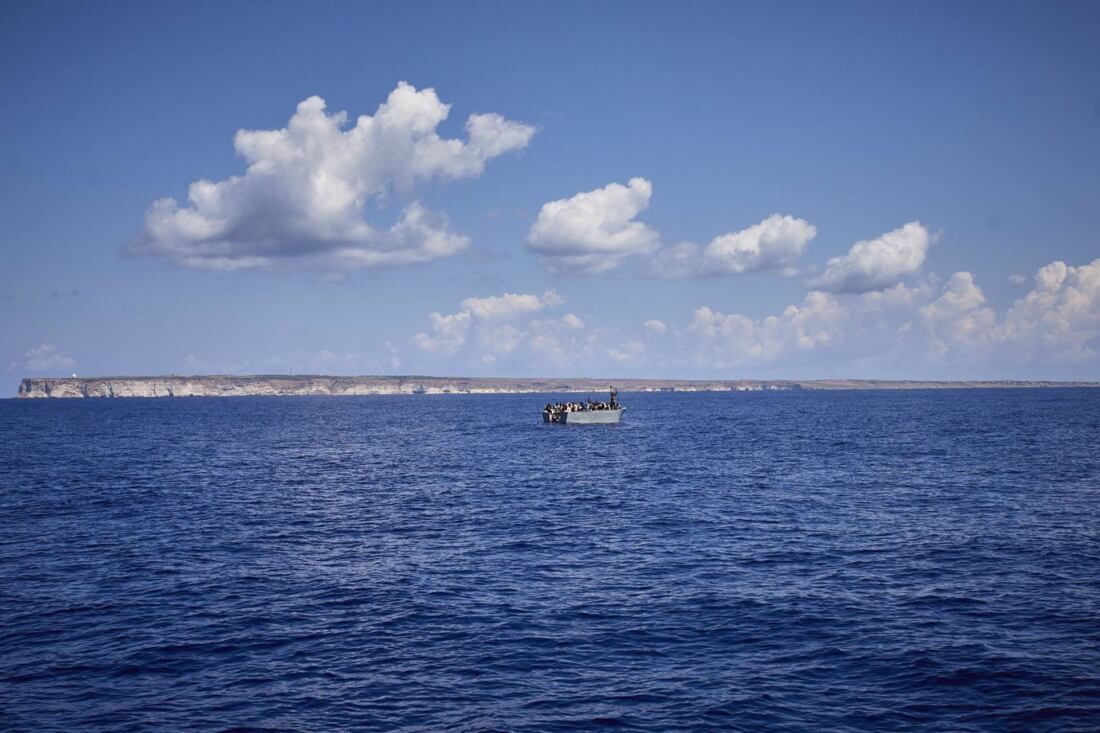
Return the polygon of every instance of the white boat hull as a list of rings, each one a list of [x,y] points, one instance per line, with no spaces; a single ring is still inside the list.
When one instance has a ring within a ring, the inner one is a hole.
[[[560,413],[556,419],[552,419],[548,413],[544,412],[544,422],[556,422],[570,424],[604,424],[619,423],[625,408],[617,408],[605,410],[585,410]]]

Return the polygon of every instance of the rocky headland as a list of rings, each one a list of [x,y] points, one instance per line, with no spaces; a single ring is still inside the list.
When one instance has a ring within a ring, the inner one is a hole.
[[[309,375],[191,376],[165,376],[111,377],[30,378],[21,381],[16,395],[20,398],[198,397],[277,396],[335,396],[423,394],[552,393],[603,393],[611,383],[624,392],[676,391],[681,392],[786,390],[996,388],[1025,387],[1098,387],[1099,382],[1005,381],[935,381],[827,379],[823,380],[672,380],[650,379],[536,378],[485,378],[406,376],[357,376],[353,377]]]

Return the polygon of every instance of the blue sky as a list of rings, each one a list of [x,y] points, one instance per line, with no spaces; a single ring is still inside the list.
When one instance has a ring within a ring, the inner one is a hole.
[[[29,374],[253,373],[294,372],[725,377],[1098,378],[1100,368],[1100,10],[1095,3],[394,3],[188,3],[26,3],[11,7],[0,31],[0,78],[6,103],[0,122],[0,365],[12,383]],[[188,202],[189,185],[212,182],[206,203]]]

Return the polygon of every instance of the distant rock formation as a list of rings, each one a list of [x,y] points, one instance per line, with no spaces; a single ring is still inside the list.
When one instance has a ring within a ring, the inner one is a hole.
[[[954,381],[950,382],[870,380],[660,380],[645,379],[535,378],[528,379],[407,376],[368,376],[346,377],[313,375],[299,376],[275,375],[236,376],[173,376],[140,377],[28,378],[20,381],[18,398],[307,396],[391,395],[396,394],[572,393],[602,394],[612,383],[622,392],[676,391],[681,392],[784,390],[795,389],[889,389],[1009,387],[1098,387],[1098,382]]]

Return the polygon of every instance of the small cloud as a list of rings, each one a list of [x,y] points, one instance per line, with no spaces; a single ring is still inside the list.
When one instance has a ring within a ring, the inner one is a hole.
[[[736,274],[766,270],[787,270],[800,257],[806,246],[817,234],[816,227],[805,220],[786,215],[774,214],[759,223],[742,230],[717,237],[709,244],[704,253],[704,272]]]
[[[659,234],[645,224],[633,219],[649,205],[652,194],[652,184],[644,178],[635,177],[625,186],[616,182],[592,191],[578,193],[570,198],[552,201],[544,204],[527,237],[528,244],[552,270],[585,273],[600,273],[616,268],[629,257],[652,251],[659,245]]]
[[[630,341],[620,345],[608,347],[607,354],[614,362],[626,365],[639,363],[646,352],[646,348],[644,344],[639,341]]]
[[[519,332],[507,322],[522,315],[529,315],[550,307],[562,304],[565,300],[552,289],[545,291],[542,295],[506,293],[496,296],[466,298],[461,304],[461,308],[457,313],[445,314],[434,312],[429,315],[432,333],[418,332],[414,337],[414,343],[423,351],[432,352],[455,353],[465,345],[472,326],[478,325],[482,341],[491,342],[494,351],[510,351],[513,347]]]
[[[429,313],[432,335],[422,332],[414,335],[414,341],[421,350],[430,352],[441,351],[445,353],[453,353],[457,351],[465,344],[470,327],[471,315],[467,312],[462,312],[451,314],[442,314],[438,312]]]
[[[650,274],[657,277],[676,277],[733,274],[767,271],[774,271],[789,276],[797,274],[794,264],[817,233],[816,227],[807,221],[787,215],[773,214],[762,221],[744,229],[715,237],[705,248],[689,242],[681,243],[659,253],[650,261]]]
[[[934,277],[928,277],[919,282],[913,288],[901,282],[891,288],[863,293],[860,297],[865,307],[870,311],[905,309],[917,303],[925,301],[932,296],[936,281]]]
[[[1017,285],[1022,285],[1028,283],[1028,278],[1022,275],[1018,274],[1014,274],[1009,276],[1008,280],[1010,284]]]
[[[61,372],[70,372],[77,362],[72,358],[59,352],[53,344],[43,344],[26,352],[19,366],[26,372],[41,376],[51,376]]]
[[[661,320],[652,319],[644,322],[643,327],[647,333],[659,335],[668,332],[668,326]]]
[[[890,288],[899,282],[901,278],[917,273],[923,264],[927,251],[934,239],[925,227],[918,222],[911,222],[898,229],[888,232],[873,240],[860,241],[853,245],[846,255],[829,259],[824,273],[808,282],[811,288],[837,293],[862,293]]]
[[[550,288],[540,297],[536,295],[507,293],[499,296],[492,296],[481,298],[470,297],[462,301],[462,310],[482,319],[506,319],[520,314],[538,311],[544,308],[561,304],[565,300]]]
[[[570,313],[562,317],[562,323],[568,327],[574,329],[583,329],[585,325],[584,321],[574,314]]]

